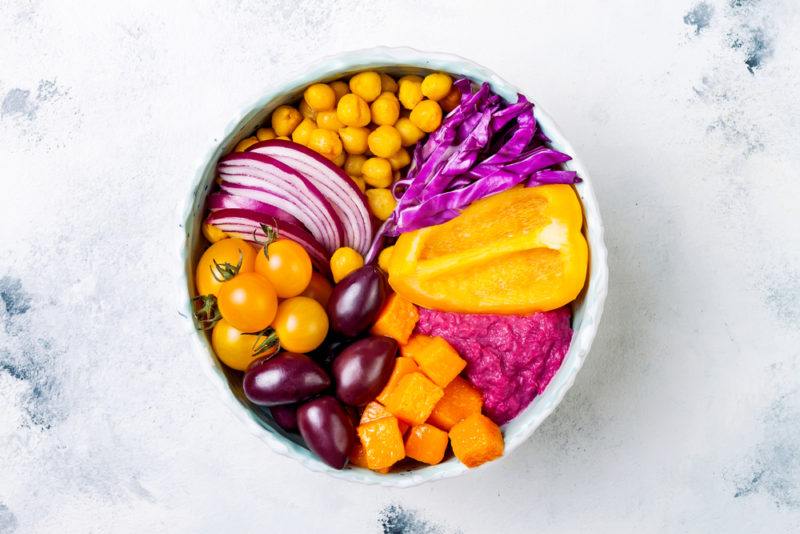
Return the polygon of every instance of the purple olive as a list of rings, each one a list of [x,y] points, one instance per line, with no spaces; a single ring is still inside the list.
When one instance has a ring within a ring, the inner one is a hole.
[[[355,342],[343,350],[333,363],[332,372],[336,386],[336,395],[344,403],[355,406],[360,406],[374,399],[382,390],[388,381],[393,371],[398,345],[394,339],[383,336],[372,336]]]
[[[296,404],[286,404],[269,407],[269,410],[275,423],[281,428],[288,432],[294,432],[298,430],[297,417],[297,410],[298,408]]]
[[[259,405],[270,406],[294,403],[320,393],[330,386],[331,382],[329,377],[321,367],[306,355],[288,352],[282,352],[270,358],[263,358],[252,363],[246,372],[243,382],[243,387],[246,397],[252,402]]]
[[[350,418],[341,405],[333,396],[322,396],[306,402],[300,406],[297,412],[297,419],[300,432],[308,447],[328,465],[336,469],[342,469],[347,463],[348,455],[355,443],[356,438],[354,428]]]
[[[369,328],[377,317],[384,303],[387,292],[385,275],[377,266],[367,265],[352,272],[339,282],[334,288],[329,299],[327,308],[332,330],[349,337],[354,337]]]

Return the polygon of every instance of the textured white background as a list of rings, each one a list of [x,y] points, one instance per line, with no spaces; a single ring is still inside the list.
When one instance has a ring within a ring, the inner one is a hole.
[[[786,532],[800,529],[800,232],[800,4],[792,0],[487,2],[258,2],[254,1],[116,2],[3,0],[0,11],[0,532],[381,532],[724,532]],[[499,72],[551,112],[592,171],[607,230],[611,276],[606,312],[593,352],[563,404],[518,452],[480,473],[404,491],[357,486],[311,473],[266,449],[227,412],[189,354],[170,291],[174,274],[176,211],[205,152],[244,101],[253,100],[287,71],[324,54],[382,44],[460,53]]]

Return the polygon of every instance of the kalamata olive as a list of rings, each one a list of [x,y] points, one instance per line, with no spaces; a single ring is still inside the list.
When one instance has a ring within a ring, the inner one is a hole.
[[[327,308],[332,330],[349,337],[354,337],[367,329],[376,319],[384,303],[387,291],[385,275],[377,266],[367,265],[352,272],[338,283],[332,291]]]
[[[300,432],[308,447],[328,465],[336,469],[342,469],[347,462],[349,454],[355,443],[355,431],[351,420],[341,405],[334,397],[325,395],[308,401],[300,406],[297,412],[297,421]]]
[[[343,350],[333,363],[332,369],[336,390],[337,397],[344,403],[357,406],[365,404],[375,398],[382,390],[388,381],[393,370],[398,346],[397,342],[391,338],[383,336],[371,336],[353,343]]]
[[[295,404],[286,404],[269,407],[269,410],[275,423],[284,430],[290,432],[294,432],[298,430],[297,419],[297,412],[298,406]]]
[[[246,373],[243,382],[244,393],[251,402],[261,405],[270,406],[293,403],[320,393],[330,386],[331,382],[329,377],[319,365],[306,355],[288,352],[282,352],[270,358],[264,358],[251,364]]]
[[[332,333],[331,332],[321,346],[308,354],[311,358],[322,366],[326,371],[330,371],[331,366],[337,355],[352,341],[348,339]]]

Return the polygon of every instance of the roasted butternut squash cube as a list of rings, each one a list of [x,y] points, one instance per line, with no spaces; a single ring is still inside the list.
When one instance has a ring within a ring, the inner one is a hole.
[[[402,435],[399,429],[397,418],[392,416],[382,418],[359,425],[357,430],[361,443],[365,450],[368,469],[377,470],[388,468],[405,457],[405,450]]]
[[[376,321],[371,328],[371,333],[375,335],[381,335],[393,338],[401,345],[406,344],[419,319],[419,314],[416,306],[406,299],[393,292],[388,298]]]
[[[428,424],[413,426],[406,440],[405,447],[406,455],[411,458],[430,465],[434,465],[440,463],[444,457],[445,452],[448,444],[448,433]]]
[[[442,397],[444,393],[442,389],[421,373],[413,372],[402,377],[397,385],[389,394],[386,400],[385,406],[394,416],[411,424],[422,424],[428,417],[436,404]]]
[[[483,400],[480,391],[462,377],[457,377],[444,388],[444,396],[435,406],[427,422],[443,430],[448,431],[455,425],[470,415],[481,412]]]
[[[363,424],[372,421],[387,417],[393,417],[393,414],[386,409],[382,404],[376,401],[372,401],[365,406],[360,419],[359,424]],[[409,424],[403,421],[398,421],[399,429],[404,436],[409,427]]]
[[[398,357],[395,362],[395,366],[387,384],[378,396],[376,400],[385,405],[389,394],[396,386],[399,383],[400,379],[406,375],[419,370],[419,368],[415,361],[411,358],[403,357]]]
[[[468,363],[461,358],[452,346],[443,338],[436,336],[427,336],[418,334],[412,337],[406,345],[401,348],[401,352],[404,357],[412,357],[424,374],[440,387],[444,388],[457,376],[461,373]]]
[[[504,442],[502,434],[498,426],[487,417],[478,413],[469,416],[454,426],[449,433],[452,448],[455,455],[463,464],[471,468],[476,467],[488,461],[495,459],[503,454]]]
[[[348,456],[350,464],[360,467],[367,468],[366,450],[360,442],[359,440],[353,447],[351,451]]]

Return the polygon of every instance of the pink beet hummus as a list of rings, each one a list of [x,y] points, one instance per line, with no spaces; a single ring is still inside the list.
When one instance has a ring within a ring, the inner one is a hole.
[[[465,314],[438,311],[419,308],[420,318],[416,329],[422,334],[440,336],[447,340],[468,363],[465,372],[468,378],[483,394],[485,414],[498,424],[506,423],[528,406],[532,399],[543,391],[560,366],[569,346],[572,334],[570,323],[571,314],[568,308],[522,316]]]

